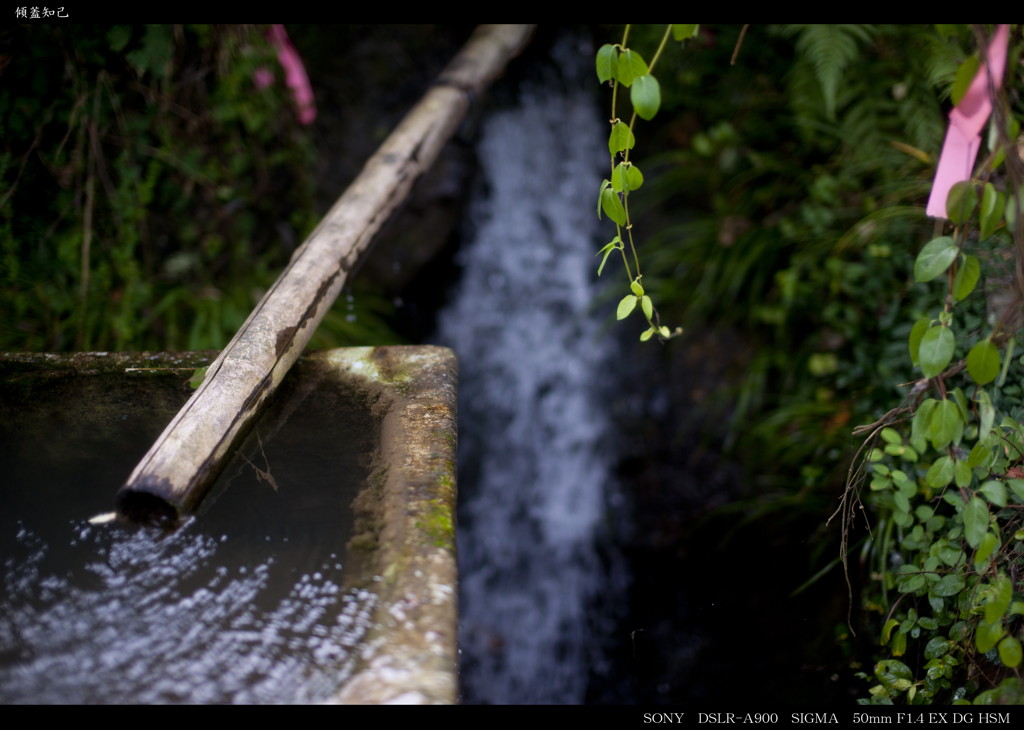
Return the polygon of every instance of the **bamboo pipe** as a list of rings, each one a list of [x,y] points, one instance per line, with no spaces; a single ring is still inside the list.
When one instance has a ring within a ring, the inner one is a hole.
[[[471,99],[502,73],[508,61],[523,49],[533,29],[530,25],[480,25],[430,89],[369,160],[362,171],[293,256],[289,264],[207,372],[203,383],[160,435],[116,495],[117,516],[138,522],[172,527],[196,510],[233,450],[301,352],[380,227],[407,196],[414,182],[430,167],[467,112]]]

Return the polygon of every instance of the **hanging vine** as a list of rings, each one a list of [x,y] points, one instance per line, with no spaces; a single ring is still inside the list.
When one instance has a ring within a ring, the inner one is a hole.
[[[635,129],[637,117],[650,121],[656,115],[661,104],[660,85],[653,71],[671,36],[681,42],[695,36],[699,28],[698,24],[669,24],[649,65],[638,52],[627,46],[631,26],[627,24],[620,44],[606,44],[599,49],[596,59],[597,76],[601,83],[610,83],[612,91],[609,144],[610,160],[610,179],[604,179],[601,184],[597,209],[598,217],[603,213],[616,225],[616,236],[597,253],[602,257],[597,272],[601,275],[611,253],[617,250],[621,255],[630,292],[621,299],[617,308],[617,320],[625,319],[639,307],[649,327],[640,335],[641,341],[646,341],[657,335],[661,341],[683,334],[678,326],[674,331],[661,323],[651,297],[644,289],[640,264],[629,208],[629,195],[643,185],[643,173],[630,159],[630,152],[636,144]],[[618,116],[619,88],[629,88],[633,111],[628,124]]]

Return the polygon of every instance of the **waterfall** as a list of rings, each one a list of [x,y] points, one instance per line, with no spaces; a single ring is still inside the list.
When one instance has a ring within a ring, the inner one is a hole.
[[[483,181],[470,203],[467,237],[459,257],[463,272],[453,300],[439,316],[438,340],[456,350],[460,359],[460,494],[459,529],[461,678],[465,703],[577,703],[585,700],[589,673],[603,661],[600,635],[609,621],[594,607],[615,603],[607,595],[614,592],[598,546],[607,512],[610,417],[598,399],[612,344],[593,308],[600,223],[593,207],[603,166],[607,164],[603,119],[592,91],[596,86],[585,44],[563,38],[552,51],[563,78],[521,82],[517,105],[490,113],[483,121],[477,150]]]

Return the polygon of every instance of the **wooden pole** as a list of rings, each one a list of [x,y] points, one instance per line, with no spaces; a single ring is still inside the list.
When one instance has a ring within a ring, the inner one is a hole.
[[[468,110],[471,99],[502,73],[508,61],[521,51],[533,29],[529,25],[481,25],[446,68],[437,81],[364,166],[363,170],[293,256],[287,267],[217,359],[208,368],[205,380],[144,456],[116,497],[118,515],[134,521],[171,526],[198,507],[235,445],[243,437],[262,406],[296,360],[380,227],[407,196],[413,184],[431,165]]]

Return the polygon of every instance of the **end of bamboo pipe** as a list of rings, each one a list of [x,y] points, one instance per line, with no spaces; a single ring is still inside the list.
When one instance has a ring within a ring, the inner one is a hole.
[[[133,523],[169,530],[173,529],[180,525],[184,516],[175,505],[157,494],[146,490],[144,485],[130,487],[126,486],[121,488],[117,494],[115,502],[116,513],[119,519],[127,520]]]

